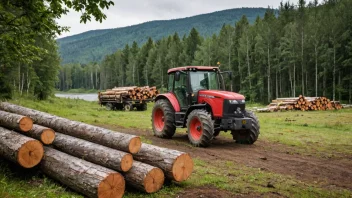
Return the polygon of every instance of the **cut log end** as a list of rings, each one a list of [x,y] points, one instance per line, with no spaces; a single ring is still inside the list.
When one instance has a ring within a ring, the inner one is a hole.
[[[164,183],[164,178],[165,180],[164,174],[162,170],[158,168],[154,168],[145,176],[144,181],[144,187],[146,192],[149,193],[153,193],[159,191],[162,187]]]
[[[51,129],[47,129],[43,130],[43,131],[40,137],[40,138],[43,143],[47,145],[52,144],[53,140],[54,142],[55,136],[55,132]]]
[[[184,154],[181,155],[177,157],[173,164],[172,171],[175,182],[176,181],[180,182],[186,180],[191,174],[193,170],[193,161],[189,154],[184,153]]]
[[[133,163],[133,156],[130,154],[126,154],[126,155],[122,157],[121,162],[121,170],[125,172],[129,171],[132,167]]]
[[[27,132],[31,130],[33,126],[33,122],[31,118],[24,116],[19,122],[19,127],[22,132]]]
[[[122,175],[118,173],[111,173],[113,174],[109,174],[104,180],[100,182],[98,189],[98,197],[101,198],[119,198],[123,196],[125,188],[125,181]]]
[[[19,164],[22,166],[26,168],[31,168],[35,166],[40,162],[43,157],[44,152],[42,144],[38,141],[36,140],[32,140],[23,144],[19,150],[18,153],[17,159]]]
[[[132,138],[129,144],[129,152],[133,154],[138,153],[140,149],[142,144],[140,138],[141,137],[136,137]]]

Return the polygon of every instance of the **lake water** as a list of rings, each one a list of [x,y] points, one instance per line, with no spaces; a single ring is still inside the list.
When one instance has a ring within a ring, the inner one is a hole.
[[[97,93],[87,94],[64,94],[59,93],[55,94],[56,97],[60,97],[74,99],[82,99],[88,101],[98,101],[98,95]]]

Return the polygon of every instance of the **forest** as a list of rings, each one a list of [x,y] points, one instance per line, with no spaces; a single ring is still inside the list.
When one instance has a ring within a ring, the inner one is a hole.
[[[247,17],[243,16],[236,24],[224,24],[219,33],[208,37],[202,37],[194,27],[188,35],[181,36],[176,33],[153,42],[151,38],[140,47],[135,41],[131,46],[127,45],[123,48],[105,57],[101,63],[77,64],[67,64],[62,66],[59,75],[60,81],[57,85],[58,90],[66,90],[75,88],[98,89],[107,89],[115,86],[144,85],[156,86],[161,89],[166,87],[167,79],[167,70],[174,67],[188,65],[215,65],[220,61],[221,69],[233,72],[233,86],[234,91],[244,94],[249,101],[266,103],[276,97],[294,97],[302,94],[308,96],[325,96],[332,99],[351,103],[352,75],[352,11],[352,0],[327,0],[319,4],[317,0],[308,3],[303,0],[299,0],[296,5],[289,2],[281,3],[278,10],[268,8],[263,18],[258,17],[252,25],[248,21]],[[230,81],[226,84],[230,88]]]

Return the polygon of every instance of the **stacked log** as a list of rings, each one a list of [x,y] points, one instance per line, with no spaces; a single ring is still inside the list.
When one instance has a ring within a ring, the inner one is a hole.
[[[0,104],[0,109],[10,112],[28,116],[32,119],[38,124],[51,128],[56,131],[75,137],[89,141],[112,148],[123,151],[131,153],[137,153],[141,146],[141,142],[140,137],[132,135],[116,132],[106,129],[99,127],[94,126],[80,122],[71,120],[35,110],[4,102],[0,103]]]
[[[326,110],[334,110],[334,109],[338,110],[342,108],[342,106],[339,101],[332,101],[329,99],[325,97],[305,97],[301,95],[299,97],[295,98],[278,98],[274,100],[269,104],[267,108],[259,109],[257,110],[263,112],[268,112],[284,110],[297,110],[305,111]]]
[[[148,144],[143,144],[139,152],[133,155],[134,159],[154,166],[158,167],[164,171],[165,176],[169,179],[179,182],[186,180],[191,174],[193,170],[193,162],[189,154],[185,153],[175,150],[163,148],[156,146]]]
[[[110,169],[100,166],[94,164],[78,158],[69,155],[51,148],[45,146],[45,153],[44,157],[40,166],[41,170],[47,175],[77,191],[80,192],[88,197],[111,198],[116,197],[122,197],[124,193],[125,189],[125,181],[122,175]]]
[[[41,160],[43,156],[43,152],[44,152],[42,144],[37,140],[27,137],[4,128],[0,126],[0,155],[13,162],[16,163],[25,168],[31,168],[37,165]]]
[[[1,112],[0,124],[4,125],[13,131],[0,127],[0,155],[27,168],[31,168],[40,162],[40,170],[52,178],[89,197],[123,197],[126,184],[147,193],[153,193],[158,191],[162,188],[165,178],[180,182],[186,180],[193,171],[193,162],[189,154],[178,151],[145,144],[141,147],[140,137],[120,133],[78,122],[62,118],[42,112],[4,102],[0,104],[0,109],[12,112],[13,113]],[[52,148],[42,146],[40,142],[24,135],[24,134],[36,138],[46,144],[52,144]],[[21,125],[21,120],[31,123],[35,122],[44,126],[34,124],[32,129],[27,125]],[[133,160],[133,154],[138,161]]]
[[[100,102],[105,101],[113,101],[132,100],[137,100],[141,101],[146,100],[150,100],[154,99],[159,92],[158,91],[155,87],[151,87],[147,86],[143,87],[131,86],[133,87],[116,87],[112,89],[109,89],[104,92],[99,92],[99,100]]]

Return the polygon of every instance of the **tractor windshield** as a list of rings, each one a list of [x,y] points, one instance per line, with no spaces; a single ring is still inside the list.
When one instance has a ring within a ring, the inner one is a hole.
[[[203,89],[210,90],[219,90],[219,82],[217,72],[213,71],[198,71],[196,72],[190,72],[191,86],[193,92],[196,92]]]

